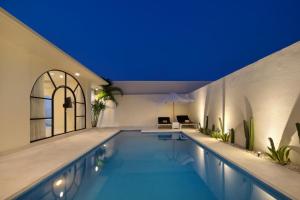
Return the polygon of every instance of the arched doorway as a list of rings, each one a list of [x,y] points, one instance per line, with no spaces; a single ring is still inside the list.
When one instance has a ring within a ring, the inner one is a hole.
[[[31,108],[30,129],[30,141],[32,142],[70,132],[77,130],[86,129],[86,103],[84,94],[80,84],[75,77],[63,71],[57,70],[52,70],[47,72],[46,72],[39,77],[33,86],[30,97]]]

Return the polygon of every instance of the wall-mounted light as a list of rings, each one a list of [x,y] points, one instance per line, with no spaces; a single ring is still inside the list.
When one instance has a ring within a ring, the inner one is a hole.
[[[55,182],[55,186],[59,186],[64,182],[62,181],[64,180],[60,179]]]
[[[80,75],[81,74],[77,72],[76,71],[75,76],[79,77]]]

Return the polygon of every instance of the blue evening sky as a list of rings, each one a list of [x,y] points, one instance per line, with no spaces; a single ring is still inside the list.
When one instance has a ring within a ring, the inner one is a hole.
[[[101,76],[115,80],[215,80],[295,42],[300,40],[300,0],[168,0],[26,0],[0,0],[0,5],[23,22],[76,59]]]

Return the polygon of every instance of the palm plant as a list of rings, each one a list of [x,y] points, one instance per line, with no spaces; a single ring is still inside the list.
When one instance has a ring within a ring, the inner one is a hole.
[[[285,165],[291,162],[290,158],[289,157],[290,150],[291,150],[289,146],[282,146],[280,147],[276,150],[274,143],[272,138],[268,138],[270,142],[271,147],[268,147],[268,149],[270,153],[266,153],[271,159],[277,162],[282,165]]]
[[[108,80],[106,80],[108,83],[108,85],[104,85],[101,89],[97,90],[94,91],[95,95],[95,101],[93,105],[92,103],[92,110],[93,114],[92,125],[94,127],[96,127],[100,113],[100,112],[106,108],[106,101],[110,100],[114,102],[117,106],[118,104],[118,103],[115,97],[115,95],[123,95],[123,93],[122,89],[118,87],[112,86],[112,82]]]
[[[106,102],[105,101],[109,100],[113,101],[117,106],[118,104],[118,103],[114,95],[123,95],[123,93],[122,89],[118,87],[112,86],[112,82],[108,80],[106,80],[108,83],[108,85],[106,85],[102,86],[102,89],[95,91],[96,96],[96,100],[102,101]]]
[[[105,105],[104,102],[103,102],[99,100],[95,100],[94,104],[92,104],[92,114],[93,112],[92,119],[92,127],[96,127],[100,113],[101,111],[105,109]]]

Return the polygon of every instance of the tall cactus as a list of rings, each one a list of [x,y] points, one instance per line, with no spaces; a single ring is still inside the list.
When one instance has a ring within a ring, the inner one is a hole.
[[[206,116],[205,125],[205,130],[209,129],[208,128],[208,123],[209,119],[208,121],[208,116]]]
[[[235,142],[235,131],[232,127],[230,130],[230,141],[233,145]]]
[[[250,134],[250,139],[249,150],[253,150],[254,148],[254,122],[253,118],[250,118],[250,122],[248,123],[250,123],[249,127],[250,131],[249,130]]]
[[[212,130],[212,132],[216,130],[215,128],[215,124],[213,124],[212,127],[211,132]]]
[[[245,119],[243,122],[244,122],[244,130],[246,141],[246,149],[251,150],[255,149],[254,148],[254,121],[252,117],[251,117],[248,123]]]
[[[298,131],[299,143],[300,141],[300,123],[296,123],[297,133]]]

